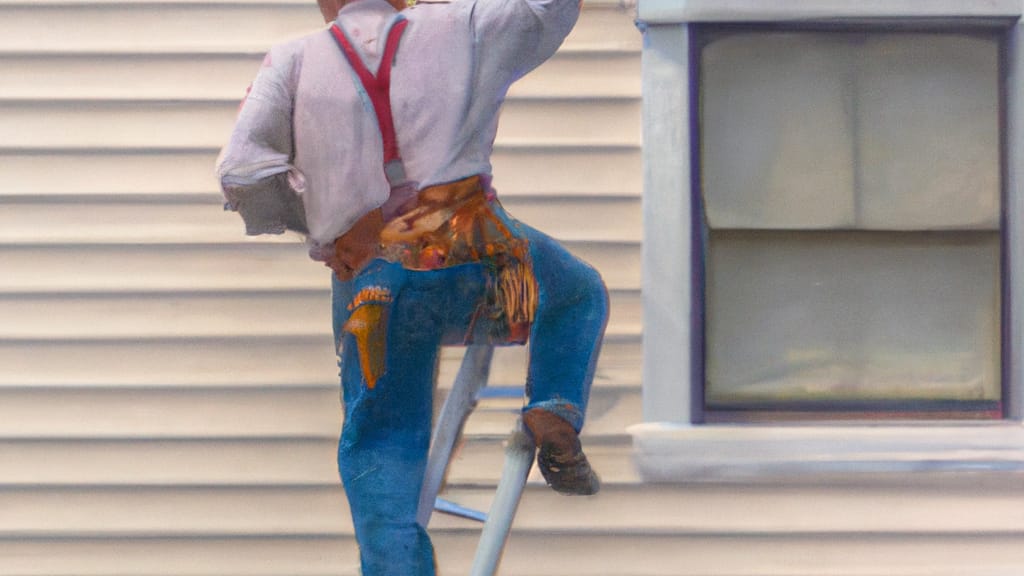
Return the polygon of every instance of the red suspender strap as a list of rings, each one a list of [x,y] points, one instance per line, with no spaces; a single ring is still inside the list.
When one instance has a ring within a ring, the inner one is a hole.
[[[356,73],[373,106],[384,143],[384,164],[400,158],[391,109],[389,90],[391,69],[403,31],[409,22],[403,18],[393,24],[389,32],[379,69],[376,76],[368,70],[360,57],[336,23],[329,28],[346,58]]]

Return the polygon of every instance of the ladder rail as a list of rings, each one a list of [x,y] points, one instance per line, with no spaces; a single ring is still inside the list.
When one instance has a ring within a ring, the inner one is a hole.
[[[436,499],[444,480],[456,444],[461,436],[466,421],[476,404],[479,391],[487,385],[493,353],[493,347],[489,345],[471,345],[467,349],[451,391],[445,401],[434,427],[423,484],[421,489],[417,512],[417,523],[426,529],[435,508]]]
[[[487,384],[494,347],[487,345],[471,345],[467,349],[451,391],[445,401],[434,427],[426,470],[417,509],[417,521],[425,530],[435,509],[484,523],[469,576],[495,576],[535,457],[535,445],[523,426],[522,417],[517,419],[515,428],[506,445],[505,458],[501,477],[488,514],[460,506],[438,497],[456,445],[462,435],[466,420],[476,405],[481,392]]]
[[[520,417],[517,423],[516,429],[508,441],[502,475],[484,525],[469,576],[493,576],[497,571],[525,486],[535,455],[534,442],[525,431]]]

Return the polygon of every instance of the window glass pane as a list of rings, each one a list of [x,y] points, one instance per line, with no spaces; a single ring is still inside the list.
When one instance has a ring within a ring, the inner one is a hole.
[[[700,54],[701,190],[709,233],[705,286],[705,407],[712,413],[745,410],[879,411],[997,416],[1001,400],[1000,43],[996,34],[901,32],[731,30],[707,37]]]
[[[998,56],[994,39],[920,34],[870,37],[860,48],[857,98],[859,191],[860,205],[859,226],[874,229],[998,228],[1000,175],[999,167]]]
[[[962,228],[997,229],[999,221],[999,86],[998,43],[994,38],[949,34],[771,33],[737,33],[710,42],[701,53],[702,175],[708,221],[711,227],[789,229],[856,228],[901,230]]]
[[[745,34],[719,39],[702,50],[701,85],[702,176],[707,195],[706,212],[712,226],[762,228],[821,227],[851,226],[854,222],[854,157],[848,68],[844,63],[848,53],[844,42],[816,34]]]
[[[706,402],[709,408],[784,407],[808,401],[825,401],[836,407],[853,400],[898,401],[908,400],[996,402],[1000,399],[999,288],[999,234],[994,232],[930,233],[719,231],[711,234],[706,292],[707,351],[706,368]]]

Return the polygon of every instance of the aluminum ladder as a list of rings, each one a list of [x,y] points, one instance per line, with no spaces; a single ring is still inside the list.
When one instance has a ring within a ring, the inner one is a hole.
[[[434,510],[478,521],[484,524],[469,576],[495,576],[535,455],[535,446],[519,418],[506,446],[504,466],[489,513],[473,510],[438,497],[455,447],[462,434],[464,424],[487,386],[494,347],[487,345],[471,345],[467,349],[451,391],[445,401],[435,424],[417,514],[417,521],[425,530]]]

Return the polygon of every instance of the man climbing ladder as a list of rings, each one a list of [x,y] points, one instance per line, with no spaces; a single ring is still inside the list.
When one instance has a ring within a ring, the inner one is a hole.
[[[365,576],[418,576],[435,574],[433,548],[415,516],[430,438],[434,369],[441,344],[531,345],[523,420],[538,449],[538,465],[551,488],[566,494],[594,494],[600,485],[578,441],[607,316],[607,294],[599,274],[549,237],[511,218],[501,207],[492,184],[490,159],[500,108],[510,84],[552,56],[574,25],[580,8],[576,0],[462,0],[406,6],[398,0],[320,0],[329,28],[272,48],[245,101],[218,168],[228,205],[241,214],[249,234],[280,233],[288,229],[307,234],[311,256],[333,268],[333,328],[339,352],[345,416],[338,452],[339,469],[349,499]]]

